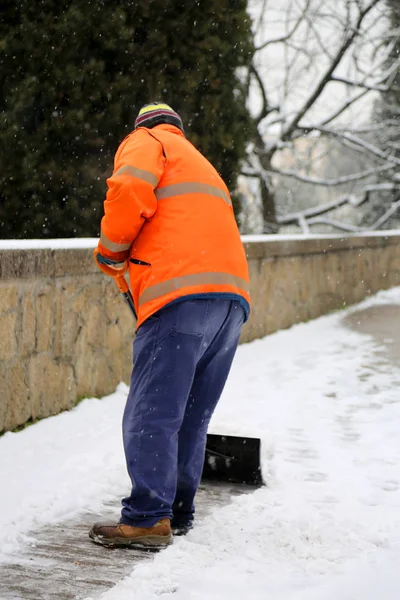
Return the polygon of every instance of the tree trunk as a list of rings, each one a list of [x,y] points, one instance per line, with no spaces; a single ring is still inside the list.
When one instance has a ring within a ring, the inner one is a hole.
[[[263,211],[263,233],[277,233],[279,228],[276,219],[275,192],[271,178],[268,176],[260,177],[261,196]],[[257,132],[255,142],[261,166],[267,171],[269,171],[271,166],[271,156],[266,153],[264,142],[258,131]]]

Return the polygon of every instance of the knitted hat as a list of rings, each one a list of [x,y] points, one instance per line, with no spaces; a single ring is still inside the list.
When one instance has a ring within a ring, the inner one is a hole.
[[[135,122],[135,128],[140,127],[152,128],[160,124],[171,124],[179,128],[184,133],[183,125],[180,117],[169,105],[159,102],[154,102],[145,105],[141,108]]]

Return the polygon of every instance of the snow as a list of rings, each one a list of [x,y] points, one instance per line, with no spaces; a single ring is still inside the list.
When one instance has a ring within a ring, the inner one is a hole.
[[[399,600],[398,554],[400,549],[400,397],[400,366],[393,365],[373,338],[344,328],[342,317],[358,308],[387,304],[400,304],[400,287],[380,293],[357,306],[240,346],[225,391],[211,423],[211,432],[260,436],[262,441],[262,468],[266,486],[250,494],[234,498],[229,506],[216,509],[184,538],[177,538],[172,546],[135,568],[132,575],[101,596],[102,600],[145,600],[161,596],[181,600],[237,600],[247,597],[253,600],[378,600]],[[121,440],[120,425],[127,387],[121,383],[116,392],[104,398],[83,400],[74,410],[42,421],[18,433],[6,433],[0,440],[0,560],[9,560],[23,544],[36,542],[32,530],[82,512],[98,512],[105,501],[125,493],[128,485]]]
[[[38,249],[51,249],[82,248],[96,248],[98,243],[98,238],[60,238],[58,239],[26,239],[16,240],[12,239],[6,240],[0,240],[0,250],[15,250]]]
[[[58,239],[44,239],[0,240],[0,250],[53,249],[89,249],[97,247],[98,242],[98,238],[60,238]],[[255,242],[282,241],[312,239],[342,239],[352,237],[391,237],[400,235],[400,230],[386,230],[384,231],[370,231],[360,232],[354,235],[341,233],[337,234],[323,234],[319,233],[313,234],[278,234],[242,235],[241,238],[244,243]]]
[[[247,234],[241,236],[243,243],[255,242],[282,241],[291,241],[311,239],[323,239],[327,240],[334,239],[343,239],[362,237],[382,237],[380,238],[400,236],[400,230],[386,230],[384,231],[368,231],[358,232],[355,234],[342,233],[334,234],[331,233],[327,234],[318,233],[314,234],[310,233],[306,234],[297,233],[293,234]]]

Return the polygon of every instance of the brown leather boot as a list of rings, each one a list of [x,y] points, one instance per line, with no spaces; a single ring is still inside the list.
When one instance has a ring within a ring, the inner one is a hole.
[[[123,546],[155,549],[164,547],[171,543],[173,538],[171,531],[170,521],[167,517],[158,521],[153,527],[139,527],[131,526],[120,523],[98,523],[94,524],[89,533],[89,537],[96,543],[110,547],[123,547]]]

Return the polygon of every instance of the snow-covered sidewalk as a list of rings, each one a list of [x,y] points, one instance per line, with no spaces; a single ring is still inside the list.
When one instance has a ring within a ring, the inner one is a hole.
[[[400,317],[400,288],[394,288],[348,310],[296,326],[239,348],[230,378],[212,422],[212,432],[261,436],[263,475],[267,485],[252,494],[238,497],[227,507],[217,509],[184,538],[177,539],[171,547],[135,568],[131,576],[103,595],[102,600],[145,600],[161,596],[184,600],[209,598],[213,600],[248,598],[252,600],[399,600],[400,588],[398,561],[400,546],[400,365],[390,355],[391,339],[380,340],[344,327],[345,316],[370,306],[394,307]],[[115,394],[101,400],[89,399],[70,412],[43,421],[17,434],[9,433],[0,438],[0,560],[10,560],[22,544],[35,543],[32,531],[46,524],[59,522],[85,510],[100,511],[103,503],[125,493],[128,487],[121,442],[120,423],[127,387],[121,384]],[[393,323],[393,337],[400,334],[399,321]]]

